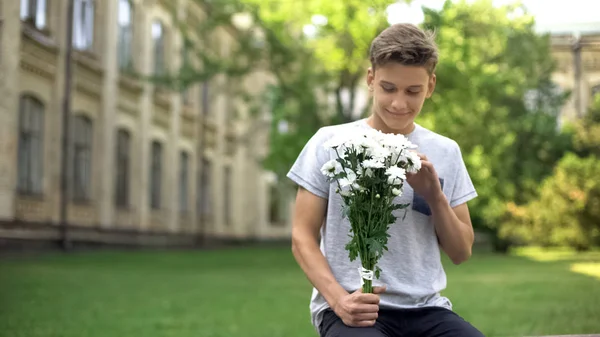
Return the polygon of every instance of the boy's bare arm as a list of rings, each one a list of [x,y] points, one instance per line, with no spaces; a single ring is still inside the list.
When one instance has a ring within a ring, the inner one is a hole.
[[[338,283],[333,274],[326,259],[320,250],[319,243],[320,229],[324,219],[327,207],[327,200],[323,199],[300,187],[297,194],[294,213],[292,235],[292,251],[298,263],[311,283],[323,296],[333,310],[342,320],[346,325],[360,327],[370,326],[374,325],[378,315],[379,305],[379,294],[384,291],[386,287],[375,287],[372,294],[363,294],[360,290],[350,294]]]
[[[432,210],[435,229],[443,249],[455,264],[459,264],[466,261],[470,258],[472,247],[474,240],[474,232],[472,226],[468,207],[466,203],[453,208],[451,208],[448,202],[443,195],[430,203]]]
[[[442,248],[455,264],[460,264],[470,258],[474,237],[469,211],[466,203],[452,208],[442,190],[437,173],[433,165],[424,154],[419,154],[422,166],[417,174],[407,174],[407,181],[417,193],[422,194],[431,208],[436,232]]]
[[[328,264],[319,247],[320,230],[325,216],[327,205],[327,200],[319,197],[300,187],[297,194],[293,219],[292,238],[292,251],[297,261],[309,280],[319,291],[325,298],[331,307],[335,307],[337,300],[343,296],[348,294],[335,279]]]

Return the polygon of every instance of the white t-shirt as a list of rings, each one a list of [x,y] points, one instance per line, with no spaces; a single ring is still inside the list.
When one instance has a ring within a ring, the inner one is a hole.
[[[446,286],[446,275],[440,260],[440,249],[431,216],[431,211],[426,201],[414,192],[409,184],[405,184],[402,196],[397,201],[404,204],[410,203],[406,216],[403,220],[405,210],[398,210],[396,223],[390,227],[388,245],[389,251],[385,251],[378,264],[382,271],[379,279],[373,279],[373,285],[385,284],[388,290],[381,295],[380,308],[412,308],[426,306],[440,306],[452,310],[452,302],[439,294]],[[335,191],[336,185],[329,182],[320,170],[324,163],[336,157],[335,152],[326,150],[322,145],[331,137],[346,128],[371,128],[364,119],[352,123],[323,127],[306,144],[287,176],[296,183],[316,195],[328,200],[325,223],[321,230],[321,250],[328,262],[337,281],[350,293],[361,287],[361,279],[358,270],[360,259],[350,262],[345,246],[349,239],[350,223],[342,215],[342,199]],[[466,168],[458,144],[415,123],[415,129],[407,136],[410,141],[418,146],[417,151],[426,155],[429,161],[433,163],[442,184],[442,189],[452,208],[476,197],[476,192]],[[322,319],[322,312],[329,306],[317,289],[313,289],[312,297],[310,303],[311,321],[318,332]]]

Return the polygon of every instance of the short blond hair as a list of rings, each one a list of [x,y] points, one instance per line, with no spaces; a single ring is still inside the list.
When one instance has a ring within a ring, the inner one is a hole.
[[[435,41],[435,33],[431,31],[425,31],[412,24],[394,24],[382,31],[372,42],[370,49],[370,60],[373,70],[390,62],[395,62],[409,66],[424,66],[431,75],[434,72],[438,61],[438,50]]]

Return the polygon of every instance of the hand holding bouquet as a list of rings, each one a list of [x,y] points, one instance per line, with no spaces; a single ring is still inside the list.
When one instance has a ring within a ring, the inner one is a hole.
[[[386,134],[373,129],[361,129],[357,128],[333,138],[323,145],[326,149],[335,151],[336,157],[323,165],[321,172],[333,183],[337,184],[336,192],[341,195],[344,203],[344,216],[348,218],[351,225],[351,239],[345,247],[351,261],[360,258],[361,264],[359,271],[363,285],[363,293],[373,293],[372,283],[373,277],[379,278],[381,271],[377,263],[387,249],[389,227],[396,221],[393,211],[407,208],[409,204],[394,204],[394,199],[402,195],[407,173],[417,173],[421,167],[420,157],[412,150],[416,147],[402,135]]]

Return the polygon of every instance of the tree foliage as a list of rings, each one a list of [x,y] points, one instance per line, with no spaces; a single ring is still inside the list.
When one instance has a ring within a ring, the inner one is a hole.
[[[490,228],[495,232],[505,209],[506,202],[523,203],[536,194],[536,187],[543,178],[550,174],[554,164],[570,146],[569,137],[559,131],[557,126],[558,110],[565,98],[565,94],[557,92],[550,79],[554,66],[550,53],[549,37],[537,35],[534,31],[533,20],[529,15],[516,15],[518,7],[514,5],[497,8],[489,1],[463,2],[447,2],[441,11],[426,10],[425,28],[437,30],[437,41],[440,51],[440,63],[437,70],[437,84],[436,93],[423,109],[422,122],[438,132],[454,139],[461,145],[469,171],[481,197],[472,202],[473,217],[476,226]]]
[[[281,175],[286,173],[302,148],[319,127],[354,120],[359,116],[361,107],[357,106],[356,95],[361,89],[368,64],[368,55],[370,43],[374,36],[387,25],[385,10],[390,1],[378,0],[367,3],[359,0],[343,1],[307,0],[299,2],[290,1],[268,2],[257,0],[243,0],[255,8],[256,18],[264,28],[272,34],[269,46],[280,44],[281,48],[268,50],[271,60],[280,62],[270,65],[270,69],[277,75],[277,81],[269,90],[269,108],[272,114],[272,125],[270,135],[270,153],[265,162],[267,168]],[[291,127],[282,130],[282,125]]]
[[[437,88],[432,98],[426,102],[418,122],[457,141],[461,146],[469,171],[480,196],[470,204],[475,226],[489,229],[496,236],[502,228],[501,224],[514,210],[541,195],[538,187],[546,177],[555,173],[553,167],[568,150],[581,155],[597,153],[598,130],[575,125],[569,132],[561,131],[557,124],[559,110],[569,93],[559,92],[550,79],[555,65],[550,53],[550,38],[534,32],[534,20],[518,5],[495,7],[490,0],[474,1],[447,1],[440,11],[425,9],[424,28],[435,29],[440,53],[440,62],[437,69]],[[171,79],[179,88],[209,80],[220,74],[236,77],[258,70],[267,72],[272,80],[264,95],[249,100],[257,114],[268,110],[270,116],[270,149],[264,165],[281,176],[285,174],[307,141],[321,126],[350,121],[362,116],[356,98],[364,86],[363,81],[369,64],[368,53],[372,39],[387,26],[386,9],[391,2],[386,0],[364,2],[359,0],[339,1],[311,0],[293,1],[229,0],[196,0],[209,11],[207,17],[194,28],[181,24],[188,46],[198,46],[192,36],[199,37],[206,44],[192,50],[203,66],[195,67],[186,64]],[[249,29],[233,29],[236,42],[226,58],[220,53],[219,43],[212,38],[217,30],[232,27],[232,19],[240,13],[247,13],[253,22]],[[565,171],[572,168],[563,162]],[[571,134],[576,134],[573,146]]]
[[[541,185],[539,197],[532,200],[525,205],[519,206],[513,203],[508,204],[509,215],[501,229],[500,234],[504,237],[524,243],[561,246],[570,246],[579,250],[585,250],[600,244],[600,182],[598,178],[600,174],[600,139],[598,135],[600,128],[600,95],[597,95],[595,104],[584,118],[575,122],[569,128],[574,130],[575,148],[574,153],[569,153],[563,157],[555,168],[552,176],[548,177]]]

